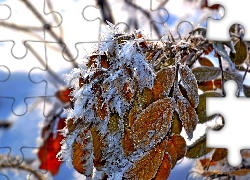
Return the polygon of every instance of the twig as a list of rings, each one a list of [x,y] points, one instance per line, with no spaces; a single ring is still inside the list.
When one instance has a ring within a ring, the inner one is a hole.
[[[29,50],[36,58],[45,68],[46,66],[46,71],[52,76],[62,85],[66,85],[66,84],[53,70],[48,66],[47,62],[45,62],[41,56],[28,44],[25,44],[25,45]]]
[[[108,21],[112,23],[113,24],[115,23],[111,8],[110,8],[108,3],[107,0],[97,0],[97,4],[101,7],[101,11],[103,19],[103,22],[106,23],[108,23],[105,21]]]
[[[0,128],[4,128],[5,129],[9,128],[12,124],[11,122],[7,121],[0,121]]]
[[[247,65],[247,67],[243,76],[243,83],[245,79],[247,74],[249,71],[249,65]]]
[[[125,0],[126,3],[131,6],[138,10],[139,10],[148,18],[150,22],[153,22],[153,20],[150,14],[150,13],[143,9],[139,6],[133,3],[129,0]],[[158,28],[155,23],[152,23],[153,27],[156,32],[157,35],[159,39],[161,38],[161,34],[159,29]]]
[[[32,11],[32,12],[37,18],[44,26],[44,30],[47,30],[52,37],[59,43],[60,43],[60,45],[64,50],[64,51],[67,55],[69,58],[69,59],[73,60],[74,59],[72,54],[68,48],[66,48],[68,47],[63,45],[66,43],[63,43],[62,39],[58,37],[56,33],[52,30],[51,26],[49,25],[38,11],[29,1],[25,0],[19,0],[22,1],[28,8],[28,9]],[[78,67],[77,63],[74,61],[72,61],[72,62],[74,66],[74,67]]]
[[[222,56],[218,55],[219,65],[220,66],[222,79],[221,78],[222,88],[222,95],[225,96],[226,94],[225,95],[224,82],[225,82],[224,77],[224,72],[222,66],[221,57]]]

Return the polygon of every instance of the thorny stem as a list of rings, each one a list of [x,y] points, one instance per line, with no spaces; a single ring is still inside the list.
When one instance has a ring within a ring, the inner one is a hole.
[[[224,79],[224,72],[222,66],[221,57],[222,56],[218,55],[219,64],[221,71],[222,81],[221,79],[222,89],[222,95],[225,96],[226,94],[225,95],[224,82],[225,82]]]

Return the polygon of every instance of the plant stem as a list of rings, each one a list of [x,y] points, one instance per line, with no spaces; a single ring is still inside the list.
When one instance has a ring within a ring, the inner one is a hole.
[[[225,83],[224,78],[224,72],[222,66],[221,57],[222,56],[218,55],[219,65],[221,70],[221,74],[222,78],[221,77],[222,91],[222,95],[225,96],[226,95],[224,87],[224,81]]]

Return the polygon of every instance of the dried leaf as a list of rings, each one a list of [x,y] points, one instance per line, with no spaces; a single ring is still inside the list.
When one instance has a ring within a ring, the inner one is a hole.
[[[127,157],[133,152],[135,151],[132,137],[131,132],[131,130],[126,128],[124,131],[124,137],[121,141],[123,148],[124,155]]]
[[[155,79],[154,80],[154,90],[153,88],[154,97],[155,101],[162,98],[167,97],[173,84],[175,78],[176,70],[175,66],[167,66],[169,67],[162,68],[157,74]]]
[[[210,67],[205,66],[201,67],[197,67],[192,69],[192,73],[194,74],[197,81],[208,81],[218,78],[221,74],[221,69],[216,67]]]
[[[215,79],[214,82],[214,86],[217,88],[222,89],[222,83],[221,79]]]
[[[71,102],[70,98],[71,99],[72,98],[68,95],[70,95],[71,91],[70,89],[66,89],[66,90],[57,91],[56,93],[56,97],[62,102],[64,103]]]
[[[174,110],[173,121],[172,119],[171,133],[174,134],[172,133],[179,134],[180,134],[182,130],[182,123],[177,112],[175,111]]]
[[[227,71],[225,71],[224,74],[225,79],[228,80],[235,80],[237,83],[239,89],[243,89],[243,78],[241,74]]]
[[[204,91],[209,91],[213,90],[213,82],[212,81],[209,81],[205,82],[198,82],[198,88],[203,91],[206,92]]]
[[[230,174],[234,176],[245,176],[250,173],[250,169],[241,169],[232,171],[231,172]]]
[[[118,113],[113,113],[111,114],[110,115],[110,120],[108,125],[108,129],[111,133],[111,134],[115,133],[118,129],[118,125],[119,121],[120,118]]]
[[[167,144],[167,141],[164,139],[157,145],[152,149],[146,152],[144,156],[142,156],[130,166],[124,174],[124,177],[129,179],[132,180],[137,180],[152,179],[156,174],[159,168],[162,163],[163,158],[165,153],[165,149]]]
[[[130,102],[132,98],[132,94],[130,90],[129,88],[128,90],[128,83],[125,83],[124,86],[123,91],[124,89],[124,94],[127,101]]]
[[[208,59],[204,57],[200,57],[198,60],[201,66],[203,66],[214,67],[213,63]]]
[[[136,148],[142,148],[148,146],[152,147],[153,146],[157,144],[163,138],[164,138],[170,129],[174,106],[174,100],[171,98],[165,98],[155,102],[150,105],[140,113],[139,117],[137,118],[132,127],[132,133]]]
[[[174,135],[171,135],[170,139],[171,139],[173,143],[177,153],[177,161],[181,159],[185,156],[187,148],[186,142],[184,138],[180,135],[176,134],[172,134]]]
[[[250,86],[246,85],[243,85],[243,90],[244,94],[246,97],[250,97]]]
[[[172,139],[169,139],[166,149],[165,154],[169,154],[170,155],[170,159],[171,169],[173,169],[176,164],[177,160],[177,150],[174,144]]]
[[[155,176],[152,180],[167,180],[170,174],[171,166],[171,156],[169,154],[165,153],[161,164],[156,175]]]
[[[93,141],[94,155],[95,159],[93,160],[95,168],[96,167],[102,167],[105,163],[104,159],[103,161],[102,158],[102,147],[104,146],[102,142],[101,141],[100,136],[98,132],[96,127],[92,127],[92,128],[91,132]]]
[[[219,93],[215,91],[209,91],[204,93],[199,96],[199,104],[196,110],[198,116],[199,122],[200,123],[202,124],[212,119],[215,116],[211,116],[207,117],[206,114],[206,97],[221,97],[223,96]]]
[[[232,61],[235,65],[239,65],[243,63],[246,59],[248,54],[248,50],[247,50],[248,48],[246,43],[240,40],[235,44],[234,48],[236,53],[235,54],[231,52],[230,55],[230,57]]]
[[[198,117],[194,109],[184,97],[178,96],[177,103],[177,107],[179,115],[185,130],[187,134],[189,139],[192,139],[193,135],[193,131],[194,131],[198,122]]]
[[[199,102],[198,91],[198,86],[195,77],[192,73],[190,69],[186,66],[181,65],[179,68],[180,75],[184,86],[187,91],[188,96],[191,104],[193,107],[197,107]]]
[[[192,144],[193,145],[188,146],[187,150],[186,157],[193,159],[194,159],[198,158],[207,154],[213,150],[213,148],[207,148],[206,145],[206,134],[202,136]]]
[[[208,166],[208,164],[211,166],[218,164],[215,162],[211,162],[211,160],[207,158],[205,159],[200,159],[200,162],[203,167],[206,166]]]
[[[219,148],[215,149],[215,150],[212,155],[211,162],[215,162],[219,161],[223,159],[227,156],[227,149],[222,148]]]
[[[72,118],[67,121],[67,126],[69,133],[72,133],[78,125],[78,123],[79,125],[82,120],[83,119],[77,119],[76,121]]]
[[[150,104],[154,102],[154,95],[152,91],[151,89],[150,91],[150,89],[146,87],[145,89],[144,87],[142,94],[137,96],[139,97],[138,98],[140,102],[142,109],[144,109],[150,105]]]

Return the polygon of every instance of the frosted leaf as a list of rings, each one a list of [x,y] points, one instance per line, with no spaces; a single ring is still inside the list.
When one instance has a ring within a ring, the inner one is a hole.
[[[232,69],[233,71],[235,68],[235,67],[234,63],[233,63],[228,55],[228,54],[225,48],[223,43],[220,41],[213,41],[213,47],[215,51],[216,52],[222,57],[223,57],[224,60],[228,61],[228,62]]]
[[[165,149],[167,144],[167,141],[166,140],[162,140],[162,142],[160,143],[152,149],[146,152],[144,156],[141,157],[130,166],[124,174],[124,177],[131,179],[131,180],[136,179],[134,180],[143,179],[152,179],[156,174],[161,164],[165,153]]]
[[[189,137],[187,138],[191,140],[193,136],[193,132],[195,129],[198,122],[198,117],[194,109],[184,97],[180,96],[178,96],[177,103],[177,111],[179,114],[180,119],[182,122],[184,128],[188,136]]]
[[[155,79],[154,80],[154,87],[153,91],[155,100],[159,99],[158,98],[162,99],[164,97],[168,96],[169,92],[170,92],[171,88],[173,85],[176,74],[176,67],[174,66],[169,66],[164,68],[159,71],[158,72]]]
[[[198,86],[194,75],[191,71],[187,66],[180,65],[179,67],[179,71],[181,79],[186,90],[191,104],[193,107],[197,107],[199,102],[198,90]]]
[[[158,143],[164,138],[170,129],[171,125],[171,123],[174,107],[174,100],[171,98],[165,98],[155,102],[150,105],[140,113],[139,117],[136,119],[132,127],[132,135],[134,140],[135,146],[138,150],[140,148],[151,147],[155,146]]]
[[[238,88],[239,90],[243,89],[243,79],[242,75],[234,72],[224,71],[224,75],[226,80],[233,80],[237,82]]]
[[[204,67],[197,67],[192,69],[192,73],[193,73],[197,81],[208,81],[213,80],[217,78],[221,75],[221,70],[220,68],[212,67],[202,66]]]

